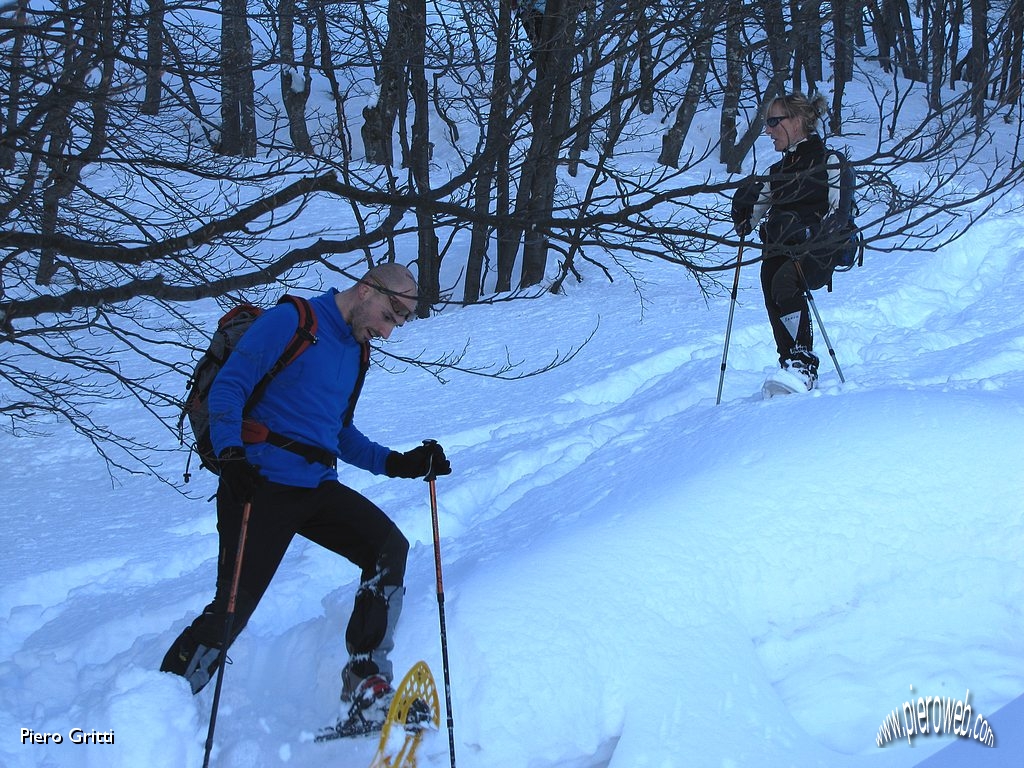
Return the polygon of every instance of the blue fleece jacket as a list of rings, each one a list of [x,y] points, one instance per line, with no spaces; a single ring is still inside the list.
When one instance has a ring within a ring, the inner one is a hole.
[[[382,475],[389,449],[370,440],[353,425],[341,426],[359,371],[360,347],[335,303],[336,289],[309,300],[318,321],[317,341],[275,377],[249,416],[274,431],[308,445],[324,448],[336,454],[343,462]],[[212,443],[217,454],[228,447],[241,445],[241,416],[244,403],[264,374],[272,367],[295,332],[298,322],[297,310],[290,304],[280,304],[261,315],[243,336],[210,388],[209,403]],[[287,485],[314,488],[324,481],[337,479],[336,469],[310,462],[292,452],[264,443],[246,445],[247,458],[271,481]]]

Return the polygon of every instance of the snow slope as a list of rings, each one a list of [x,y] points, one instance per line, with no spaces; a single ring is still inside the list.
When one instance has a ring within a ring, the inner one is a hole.
[[[447,447],[455,472],[438,481],[456,754],[463,768],[626,768],[692,766],[910,766],[966,737],[935,733],[875,745],[883,720],[913,695],[964,698],[985,718],[1024,692],[1024,512],[1024,318],[1024,218],[1010,210],[1020,197],[937,253],[875,257],[815,298],[847,381],[841,385],[823,347],[821,388],[812,394],[763,402],[754,394],[775,360],[753,267],[743,270],[722,405],[714,405],[729,301],[727,292],[707,302],[678,269],[661,263],[638,264],[643,306],[634,281],[591,274],[567,296],[449,312],[398,331],[385,349],[401,354],[470,348],[468,364],[518,359],[538,367],[596,333],[569,363],[541,376],[510,382],[453,373],[445,385],[420,370],[370,374],[357,418],[367,435],[403,450],[430,436]],[[211,595],[217,544],[211,505],[147,478],[111,477],[89,447],[57,427],[49,437],[0,437],[5,535],[0,578],[0,763],[11,768],[190,768],[201,765],[213,687],[192,698],[184,681],[155,671],[168,644]],[[354,566],[296,540],[266,597],[230,655],[216,733],[213,766],[357,766],[369,762],[370,742],[312,744],[311,733],[336,716],[345,623],[358,576]],[[421,481],[386,480],[351,470],[344,477],[391,513],[413,544],[395,666],[425,659],[442,679],[428,490]],[[447,734],[428,739],[421,766],[449,765]],[[115,734],[115,744],[71,744],[67,734],[73,728]],[[22,744],[22,729],[63,734],[63,744]],[[125,410],[126,425],[164,440],[145,417]],[[995,729],[994,765],[1017,765]],[[201,472],[188,488],[196,498],[213,492],[211,477]]]

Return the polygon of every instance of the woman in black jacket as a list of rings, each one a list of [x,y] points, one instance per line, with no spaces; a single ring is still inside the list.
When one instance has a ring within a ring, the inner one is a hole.
[[[791,93],[771,100],[766,110],[766,133],[784,156],[769,169],[767,183],[749,181],[738,190],[733,205],[733,220],[738,234],[745,236],[760,222],[759,236],[764,247],[761,270],[762,290],[779,357],[780,371],[770,377],[784,389],[795,391],[811,390],[815,385],[819,360],[813,351],[813,336],[803,282],[796,266],[798,262],[811,291],[828,283],[835,265],[828,260],[815,257],[812,242],[826,215],[838,205],[839,186],[838,169],[826,169],[826,149],[817,131],[817,124],[826,106],[821,95],[809,99],[801,94]]]

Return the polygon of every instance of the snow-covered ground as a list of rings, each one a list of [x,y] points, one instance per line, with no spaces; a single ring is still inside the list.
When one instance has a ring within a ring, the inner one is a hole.
[[[456,753],[461,768],[911,767],[941,749],[966,751],[943,765],[1020,765],[1024,738],[1020,705],[1008,723],[993,719],[994,750],[934,729],[938,708],[922,701],[932,731],[876,745],[892,713],[902,722],[919,697],[969,703],[973,730],[1024,693],[1024,200],[1018,191],[964,236],[939,250],[897,255],[868,251],[865,267],[835,277],[835,292],[815,296],[847,383],[841,383],[820,339],[821,387],[812,394],[762,401],[758,389],[776,362],[754,266],[743,270],[722,402],[715,405],[733,273],[721,272],[722,290],[707,299],[678,266],[635,261],[632,275],[589,268],[559,296],[448,311],[397,330],[386,351],[429,358],[467,348],[466,367],[521,361],[520,372],[542,367],[594,336],[569,362],[543,375],[509,381],[451,372],[445,384],[420,369],[370,371],[356,420],[369,437],[403,451],[430,437],[445,445],[455,471],[437,482]],[[199,472],[184,494],[149,477],[111,476],[87,441],[58,426],[46,437],[0,435],[3,541],[0,547],[0,765],[9,768],[197,768],[201,766],[214,686],[194,698],[183,680],[156,671],[169,643],[211,597],[217,548],[210,474]],[[344,631],[358,577],[353,565],[297,539],[266,596],[229,655],[211,763],[219,768],[345,767],[369,764],[372,741],[313,744],[312,732],[336,718]],[[443,678],[428,487],[421,481],[380,479],[349,468],[342,478],[390,512],[412,543],[395,667],[424,659]],[[124,431],[169,446],[168,433],[123,402],[109,406]],[[421,768],[449,766],[448,737],[443,728],[424,743]],[[113,736],[114,744],[73,744],[75,730]],[[23,732],[61,734],[61,744],[27,744]],[[181,477],[183,451],[164,467],[165,477]],[[763,170],[774,153],[761,141],[757,165]],[[718,123],[695,125],[694,135],[715,135]]]
[[[371,371],[356,420],[368,435],[402,450],[433,437],[447,447],[455,472],[437,481],[457,763],[466,768],[636,768],[650,766],[909,766],[966,737],[932,733],[876,746],[885,718],[918,695],[964,700],[985,719],[1024,692],[1024,313],[1024,217],[996,213],[938,253],[869,256],[865,267],[837,277],[835,293],[818,292],[817,304],[848,382],[841,384],[824,349],[819,391],[763,402],[756,393],[775,360],[753,267],[743,270],[722,405],[715,402],[729,302],[727,292],[707,303],[678,269],[662,263],[637,264],[644,305],[630,279],[608,282],[595,273],[565,296],[450,312],[400,329],[386,349],[402,353],[470,348],[468,363],[512,359],[537,367],[597,332],[573,360],[545,375],[509,382],[454,373],[445,385],[420,370]],[[194,698],[183,680],[155,671],[168,644],[211,594],[217,543],[212,505],[145,478],[110,478],[89,447],[59,428],[50,438],[0,438],[5,535],[0,578],[0,763],[9,767],[189,768],[201,765],[213,686]],[[345,624],[358,575],[354,566],[298,539],[231,656],[220,704],[214,766],[358,766],[369,761],[371,742],[314,744],[310,734],[336,716]],[[424,482],[376,478],[352,469],[343,476],[393,515],[413,544],[395,666],[426,659],[440,681],[442,669],[428,492]],[[422,767],[450,764],[444,727],[424,744]],[[996,749],[973,751],[1010,766],[1021,756],[993,725]],[[114,734],[114,744],[71,744],[72,728]],[[63,744],[22,744],[23,729],[63,735]],[[189,486],[196,497],[213,491],[212,477],[202,472]],[[166,439],[142,417],[125,412],[130,427]]]

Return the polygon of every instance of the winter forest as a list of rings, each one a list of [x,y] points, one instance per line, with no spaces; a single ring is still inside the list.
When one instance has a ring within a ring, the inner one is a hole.
[[[1021,696],[1021,444],[1024,128],[1024,0],[705,0],[274,0],[34,0],[0,4],[0,486],[10,527],[0,569],[0,763],[18,768],[198,768],[210,704],[155,669],[166,646],[206,598],[217,553],[212,477],[187,455],[188,427],[178,419],[186,382],[221,313],[241,299],[269,307],[282,293],[344,288],[376,263],[402,262],[419,278],[418,318],[376,347],[358,419],[370,435],[404,448],[434,436],[449,450],[455,472],[440,484],[460,764],[485,768],[640,768],[644,766],[912,766],[955,739],[875,740],[911,690],[969,699],[987,716]],[[825,95],[824,138],[853,164],[865,263],[833,291],[816,292],[848,379],[823,354],[819,391],[765,403],[755,393],[771,356],[756,276],[761,244],[735,236],[729,210],[734,191],[778,158],[765,139],[765,103],[792,90]],[[334,713],[340,653],[337,628],[350,608],[355,572],[311,546],[296,545],[233,653],[213,763],[224,768],[368,764],[364,748],[325,750],[305,737]],[[412,544],[398,666],[426,658],[440,680],[431,538],[421,483],[394,484],[355,474],[343,480],[390,510]],[[119,751],[22,748],[11,732],[74,726],[117,729]],[[994,717],[995,758],[928,765],[1011,765],[1022,737]],[[449,765],[444,735],[424,745],[424,768]],[[737,311],[726,380],[722,339],[730,309]],[[714,402],[721,364],[726,400]]]
[[[206,333],[192,309],[202,300],[226,301],[302,284],[310,268],[352,276],[380,260],[416,263],[422,317],[461,305],[518,299],[563,290],[585,262],[605,271],[645,259],[665,259],[702,285],[729,268],[717,249],[737,244],[728,225],[728,198],[758,157],[753,148],[764,127],[760,105],[786,89],[829,92],[828,132],[834,145],[856,136],[859,207],[867,248],[876,254],[935,248],[969,228],[981,202],[994,201],[1020,179],[1024,162],[1017,151],[988,156],[991,124],[1020,123],[1024,18],[1020,0],[909,3],[905,0],[821,2],[484,2],[192,3],[91,1],[80,3],[10,3],[2,16],[2,91],[0,294],[2,408],[8,429],[30,431],[34,418],[67,420],[115,464],[133,471],[152,464],[152,448],[93,417],[91,404],[128,396],[172,426],[175,403],[165,383]],[[144,377],[130,376],[118,362],[126,356],[153,362]],[[867,88],[849,99],[846,87],[866,68],[874,74]],[[416,361],[442,371],[460,366],[457,355]],[[303,216],[309,205],[327,201],[338,217]],[[926,112],[906,109],[921,96]]]

